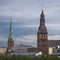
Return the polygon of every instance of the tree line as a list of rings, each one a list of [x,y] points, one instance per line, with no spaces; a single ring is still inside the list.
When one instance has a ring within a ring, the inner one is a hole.
[[[37,56],[31,57],[33,56],[19,56],[11,55],[13,56],[9,55],[0,55],[0,60],[60,60],[60,58],[59,58],[56,56],[49,55]]]

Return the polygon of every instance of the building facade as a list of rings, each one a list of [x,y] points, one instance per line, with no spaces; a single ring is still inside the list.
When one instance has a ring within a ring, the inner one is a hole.
[[[0,47],[0,55],[5,55],[7,52],[7,48],[5,47]]]

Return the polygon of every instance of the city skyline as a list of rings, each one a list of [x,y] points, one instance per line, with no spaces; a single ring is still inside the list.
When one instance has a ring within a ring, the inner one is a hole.
[[[51,38],[56,39],[60,39],[60,19],[59,21],[60,17],[59,15],[60,15],[59,11],[60,13],[59,9],[60,11],[60,6],[59,8],[60,2],[59,4],[60,1],[54,0],[53,1],[51,0],[50,1],[46,0],[47,1],[41,0],[42,1],[38,0],[32,0],[34,1],[30,0],[0,0],[0,39],[1,43],[0,41],[0,46],[4,46],[7,45],[8,38],[9,32],[10,17],[11,19],[12,17],[12,21],[13,25],[12,24],[13,30],[13,37],[16,45],[23,44],[27,44],[31,45],[36,46],[37,39],[36,34],[37,33],[40,19],[40,15],[42,10],[42,4],[43,6],[44,13],[45,15],[46,25],[48,30],[49,38],[49,39],[53,39]],[[52,35],[53,33],[53,37]]]

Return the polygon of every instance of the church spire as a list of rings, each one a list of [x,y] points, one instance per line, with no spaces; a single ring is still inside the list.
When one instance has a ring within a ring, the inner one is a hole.
[[[45,24],[45,16],[43,10],[42,11],[40,17],[40,25],[43,24]]]
[[[44,18],[45,17],[43,9],[41,13],[41,18]]]
[[[13,36],[12,31],[12,18],[10,18],[10,27],[9,32],[9,36],[8,40],[13,40],[12,34]]]
[[[9,32],[8,43],[8,53],[10,49],[14,46],[14,42],[13,38],[12,34],[13,36],[12,29],[12,18],[10,18],[10,27]]]

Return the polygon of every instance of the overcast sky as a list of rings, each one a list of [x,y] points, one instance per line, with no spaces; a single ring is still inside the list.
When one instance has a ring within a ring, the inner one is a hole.
[[[8,35],[9,33],[9,28],[10,18],[12,18],[13,26],[12,24],[13,28],[13,38],[15,42],[15,45],[24,44],[26,44],[36,46],[37,41],[37,37],[36,34],[38,30],[39,24],[40,15],[43,8],[44,12],[46,21],[47,30],[48,28],[49,39],[55,39],[53,40],[58,39],[60,40],[60,0],[0,0],[0,39],[1,43],[0,41],[0,46],[7,46]]]

